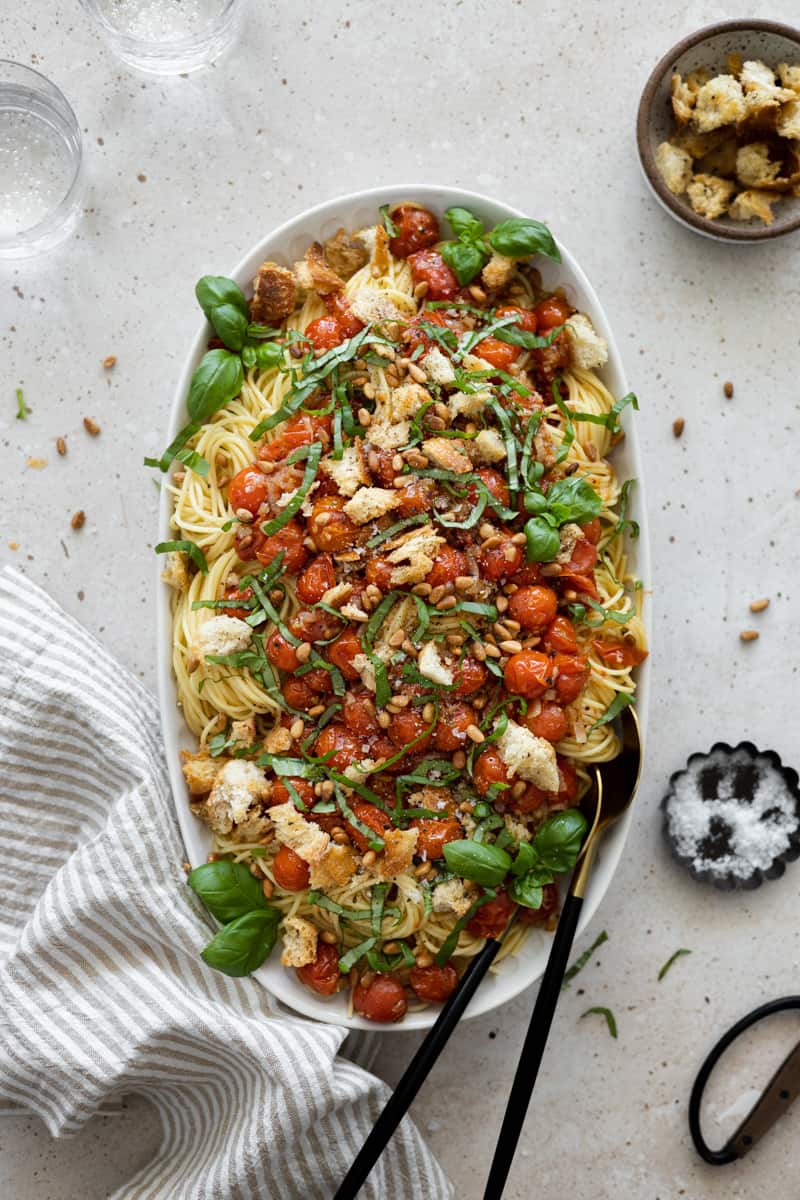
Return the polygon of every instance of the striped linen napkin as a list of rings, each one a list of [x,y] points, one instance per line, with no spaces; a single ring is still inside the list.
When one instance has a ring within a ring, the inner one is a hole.
[[[113,1200],[239,1200],[326,1200],[332,1195],[387,1098],[387,1086],[340,1053],[347,1031],[282,1013],[259,983],[226,977],[205,967],[197,954],[210,935],[206,915],[184,882],[182,846],[165,768],[155,700],[88,633],[18,572],[6,569],[0,577],[0,1098],[40,1115],[53,1136],[73,1133],[103,1106],[129,1092],[143,1093],[160,1111],[164,1137],[155,1160],[114,1194]],[[405,1120],[362,1194],[380,1200],[449,1200],[453,1189],[412,1123]],[[363,1061],[380,1045],[377,1035],[358,1036],[353,1052]]]

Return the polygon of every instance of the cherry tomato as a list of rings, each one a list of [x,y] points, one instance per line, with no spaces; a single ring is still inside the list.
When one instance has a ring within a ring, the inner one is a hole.
[[[312,806],[316,801],[313,784],[309,781],[298,777],[293,777],[288,780],[293,786],[304,804],[308,807]],[[278,777],[274,781],[268,807],[280,805],[295,800],[282,778]]]
[[[308,521],[308,533],[319,551],[339,552],[348,549],[355,543],[357,536],[357,528],[343,510],[344,499],[337,496],[326,496],[314,502],[311,516]]]
[[[558,601],[555,591],[547,587],[536,585],[519,588],[509,599],[508,613],[511,618],[519,623],[525,631],[539,633],[556,617]]]
[[[506,343],[495,337],[491,336],[483,339],[474,346],[472,353],[491,364],[499,370],[507,371],[511,365],[520,355],[522,348],[517,346]]]
[[[463,329],[460,320],[445,316],[442,311],[426,309],[417,315],[408,325],[403,334],[403,340],[409,345],[409,351],[413,350],[417,345],[422,345],[425,353],[438,345],[436,341],[425,329],[420,328],[421,324],[437,326],[452,330],[457,333]]]
[[[560,779],[560,786],[556,795],[559,802],[568,807],[576,797],[578,790],[578,781],[576,768],[571,760],[557,755],[557,763]]]
[[[243,591],[238,587],[227,587],[223,599],[234,601],[239,601],[252,599],[253,592],[251,587],[246,587]],[[233,607],[226,607],[222,611],[225,615],[244,620],[246,620],[248,616],[252,615],[253,609]]]
[[[484,937],[498,937],[505,929],[514,907],[513,903],[506,892],[502,889],[497,892],[496,898],[482,905],[467,924],[466,929],[475,936]]]
[[[391,450],[380,450],[373,447],[370,456],[375,466],[370,468],[371,474],[382,487],[391,488],[397,472],[392,464],[395,452]]]
[[[228,486],[228,502],[234,512],[243,509],[250,513],[255,517],[267,497],[268,491],[267,478],[256,466],[248,466],[239,471],[231,480]]]
[[[365,736],[370,736],[377,733],[379,726],[377,722],[375,706],[368,691],[362,691],[348,690],[343,700],[342,719],[349,730],[353,733]]]
[[[267,657],[272,665],[284,671],[293,671],[300,665],[297,657],[295,648],[278,629],[274,629],[267,640],[265,649]]]
[[[392,716],[387,731],[388,735],[396,749],[400,749],[414,741],[414,751],[420,751],[430,745],[432,734],[423,736],[430,723],[425,721],[419,708],[415,708],[410,705]]]
[[[398,233],[389,240],[390,251],[395,257],[406,258],[415,252],[429,248],[439,242],[439,225],[436,217],[426,209],[408,205],[402,205],[389,213]]]
[[[254,552],[256,559],[264,565],[269,565],[279,554],[283,553],[282,569],[286,574],[295,574],[302,569],[308,558],[308,552],[303,544],[304,532],[297,520],[291,519],[277,533],[267,536],[257,532],[254,544]]]
[[[441,819],[421,818],[412,820],[411,826],[418,830],[418,836],[415,853],[418,856],[423,857],[426,861],[444,858],[444,846],[453,841],[462,839],[464,835],[459,821],[453,817]]]
[[[446,265],[440,253],[429,249],[416,251],[407,258],[412,271],[412,277],[415,284],[424,282],[428,283],[427,300],[443,300],[452,299],[459,290],[458,280],[450,267]]]
[[[511,656],[506,664],[504,674],[505,686],[509,692],[530,699],[539,698],[553,683],[553,661],[550,656],[533,650],[524,650]]]
[[[552,702],[544,702],[539,713],[535,715],[529,713],[521,721],[529,731],[535,735],[555,743],[561,740],[566,734],[568,730],[568,721],[560,706]]]
[[[542,581],[540,564],[525,562],[515,574],[514,583],[520,587],[538,584]]]
[[[288,620],[288,628],[294,635],[302,640],[313,643],[324,642],[333,637],[342,629],[342,620],[320,609],[301,609]]]
[[[528,815],[536,811],[543,805],[551,802],[554,798],[555,793],[548,793],[530,782],[521,795],[506,794],[504,801],[505,805],[513,811],[523,815]]]
[[[418,479],[413,478],[402,488],[398,489],[399,503],[394,511],[401,517],[416,515],[430,510],[436,489],[432,481],[425,479]]]
[[[482,479],[491,495],[503,505],[508,506],[510,502],[510,496],[508,487],[504,478],[498,471],[488,467],[479,467],[475,473]],[[478,501],[479,495],[477,485],[471,484],[467,491],[467,498],[474,506]]]
[[[314,756],[321,757],[335,751],[325,763],[328,767],[340,772],[363,758],[362,739],[350,732],[345,725],[338,722],[333,722],[324,728],[317,738],[314,744]]]
[[[444,544],[437,552],[431,570],[426,577],[426,582],[434,588],[449,583],[453,583],[457,576],[469,575],[469,561],[464,553],[448,544]]]
[[[543,885],[542,892],[542,903],[539,909],[533,909],[523,906],[519,906],[518,920],[524,925],[533,925],[544,924],[558,914],[560,903],[558,889],[555,883]]]
[[[307,712],[322,702],[323,696],[310,683],[307,675],[301,676],[290,675],[283,683],[281,690],[286,703],[292,708],[303,712]]]
[[[505,797],[511,781],[506,765],[498,751],[491,747],[482,753],[475,761],[473,769],[473,779],[477,792],[484,797],[496,783],[507,785],[500,794]]]
[[[287,846],[282,845],[274,859],[272,865],[273,874],[277,885],[285,891],[302,891],[308,887],[309,879],[309,865]]]
[[[557,373],[572,363],[572,351],[570,338],[564,330],[555,337],[552,343],[542,348],[533,350],[532,355],[538,369],[543,374],[548,385],[552,383]],[[549,330],[541,329],[542,334],[549,333]]]
[[[560,651],[566,653],[576,653],[578,649],[577,638],[575,628],[571,620],[563,615],[558,615],[550,624],[544,633],[543,644],[548,651]]]
[[[587,539],[581,539],[575,545],[570,562],[564,565],[560,578],[561,587],[570,587],[580,593],[585,593],[594,599],[598,599],[599,595],[594,579],[593,569],[597,558],[597,548]]]
[[[459,666],[454,669],[454,688],[451,694],[455,697],[464,697],[473,695],[482,688],[488,676],[488,672],[484,664],[471,657],[465,657]]]
[[[554,328],[565,323],[572,311],[566,301],[556,296],[552,296],[539,302],[534,310],[538,331],[544,335]]]
[[[643,650],[632,644],[621,642],[612,643],[594,639],[593,645],[598,655],[606,665],[613,669],[629,668],[640,664],[647,656],[647,651]]]
[[[500,544],[488,550],[481,550],[479,554],[479,566],[482,577],[492,581],[497,581],[508,578],[514,574],[522,564],[523,556],[522,548],[513,543],[510,538],[505,538]]]
[[[376,557],[368,559],[365,570],[365,577],[367,584],[371,584],[377,587],[383,592],[388,592],[392,589],[391,576],[395,568],[394,564],[383,558]]]
[[[536,333],[538,326],[537,316],[535,310],[512,306],[501,306],[496,309],[495,314],[496,318],[516,317],[514,324],[527,332]]]
[[[336,319],[346,339],[352,338],[363,329],[364,325],[352,311],[349,302],[341,292],[334,292],[323,298],[327,312]]]
[[[589,522],[581,526],[582,531],[587,540],[596,546],[599,541],[602,533],[602,528],[600,519],[596,517]]]
[[[311,605],[315,604],[321,600],[324,593],[336,584],[336,576],[332,558],[326,554],[320,554],[307,565],[299,576],[296,588],[298,597],[303,603]]]
[[[557,755],[557,763],[559,774],[559,788],[557,792],[547,792],[533,784],[529,784],[524,793],[518,797],[510,796],[506,803],[515,811],[522,814],[530,814],[546,803],[549,808],[566,808],[575,797],[578,789],[577,774],[573,764],[567,759]]]
[[[304,337],[312,344],[318,356],[337,346],[346,340],[346,335],[341,323],[334,315],[324,315],[310,322],[304,333]]]
[[[466,703],[455,702],[443,705],[440,709],[439,718],[433,734],[433,743],[436,749],[445,752],[454,752],[464,747],[468,739],[466,730],[471,725],[476,724],[476,713],[472,706]]]
[[[355,656],[362,653],[362,648],[357,628],[353,626],[349,626],[327,647],[326,654],[327,659],[340,670],[346,680],[353,681],[360,678],[359,672],[355,667],[353,661]]]
[[[399,1021],[404,1017],[407,1010],[407,996],[405,988],[397,978],[386,974],[377,974],[367,987],[360,982],[353,991],[353,1003],[355,1011],[370,1020],[381,1023],[390,1023]]]
[[[555,665],[559,671],[555,681],[555,688],[558,701],[562,704],[568,704],[575,700],[581,693],[589,676],[590,669],[586,659],[576,655],[558,653],[555,658]]]
[[[352,801],[351,806],[353,814],[361,823],[367,826],[380,836],[393,826],[389,816],[375,805],[364,799],[357,798]],[[369,840],[358,829],[348,823],[346,828],[351,839],[362,853],[369,849]]]
[[[339,982],[342,977],[338,965],[339,955],[337,947],[319,940],[315,960],[306,966],[297,969],[297,976],[304,984],[316,992],[323,995],[333,995],[337,990]]]
[[[381,759],[386,760],[394,759],[399,752],[399,748],[394,744],[388,736],[382,733],[372,739],[369,748],[369,757],[375,760]],[[384,766],[380,769],[392,775],[399,774],[406,770],[408,763],[407,756],[403,755],[388,766]]]
[[[439,1003],[447,1000],[457,986],[459,981],[457,972],[451,964],[441,967],[434,965],[427,967],[416,966],[411,970],[409,978],[410,984],[417,997],[422,1001]]]
[[[323,414],[300,412],[284,423],[280,433],[270,441],[263,444],[258,453],[259,460],[277,462],[284,459],[295,450],[302,446],[320,442],[324,445],[329,444],[332,434],[332,418],[330,414]]]

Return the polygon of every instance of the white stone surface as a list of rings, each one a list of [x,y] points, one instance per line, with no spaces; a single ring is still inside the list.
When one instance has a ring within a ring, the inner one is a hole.
[[[191,77],[161,80],[136,76],[111,58],[76,5],[33,0],[3,13],[4,55],[36,66],[60,85],[73,102],[84,130],[90,187],[85,218],[75,238],[42,260],[0,267],[1,438],[4,509],[1,555],[46,588],[148,683],[154,682],[153,552],[156,492],[140,460],[160,448],[176,372],[198,320],[191,289],[201,272],[225,272],[265,230],[319,199],[384,180],[443,181],[486,190],[548,221],[585,266],[613,323],[641,408],[655,566],[654,707],[649,755],[627,856],[584,944],[605,927],[610,940],[563,998],[507,1194],[511,1198],[569,1196],[574,1200],[749,1200],[796,1197],[796,1111],[743,1164],[717,1171],[698,1162],[687,1139],[686,1104],[693,1074],[710,1043],[739,1015],[769,998],[799,990],[797,908],[800,865],[752,894],[721,894],[694,883],[669,860],[661,839],[658,803],[670,773],[715,740],[749,738],[798,765],[796,604],[800,471],[797,463],[800,237],[744,249],[704,241],[669,220],[647,193],[636,162],[633,129],[638,95],[651,65],[679,36],[711,20],[739,14],[717,4],[603,2],[565,8],[548,2],[299,4],[253,0],[246,38],[217,67]],[[415,1115],[465,1198],[478,1197],[532,999],[524,998],[459,1030],[415,1107]],[[0,1126],[0,1194],[19,1200],[106,1196],[158,1143],[158,1124],[144,1100],[132,1099],[124,1116],[99,1118],[74,1141],[53,1142],[35,1120],[11,1117]],[[797,1035],[797,1021],[787,1017],[759,1035],[712,1097],[709,1137],[732,1124]],[[396,1079],[418,1038],[388,1038],[380,1069]],[[619,1022],[619,1040],[610,1039],[600,1018],[578,1019],[589,1005],[610,1005]],[[659,985],[657,969],[679,945],[692,949]],[[32,412],[25,424],[14,419],[14,388],[21,383]],[[768,612],[753,618],[746,603],[760,594],[773,598]],[[774,0],[769,15],[791,22],[797,5]],[[762,631],[760,641],[743,646],[737,632],[751,625]],[[70,515],[80,507],[88,514],[83,531],[70,530]],[[81,428],[86,414],[103,427],[95,440]],[[47,458],[43,471],[25,467],[28,455]],[[678,415],[687,421],[680,442],[670,432]],[[55,454],[57,435],[67,437],[68,457]],[[722,397],[724,379],[735,382],[734,400]],[[113,352],[119,361],[110,374],[100,364]]]

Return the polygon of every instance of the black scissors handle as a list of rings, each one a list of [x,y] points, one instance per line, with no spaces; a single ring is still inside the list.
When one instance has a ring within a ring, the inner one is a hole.
[[[743,1157],[781,1116],[800,1093],[800,1043],[796,1046],[783,1061],[751,1111],[720,1150],[712,1150],[705,1141],[700,1128],[700,1110],[702,1098],[707,1082],[720,1057],[740,1035],[763,1019],[781,1011],[800,1008],[800,996],[788,996],[768,1003],[754,1010],[731,1027],[715,1045],[700,1068],[691,1092],[689,1104],[689,1128],[696,1149],[704,1160],[713,1165],[724,1165]]]

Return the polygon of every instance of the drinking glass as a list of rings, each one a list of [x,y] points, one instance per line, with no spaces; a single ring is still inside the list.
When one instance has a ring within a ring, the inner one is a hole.
[[[17,63],[0,59],[0,259],[21,258],[52,248],[72,231],[80,215],[83,192],[82,152],[80,130],[73,110],[58,88],[37,71]]]
[[[81,0],[82,5],[95,21],[111,48],[124,63],[141,70],[163,75],[185,73],[198,69],[214,61],[231,43],[236,33],[243,0]]]

